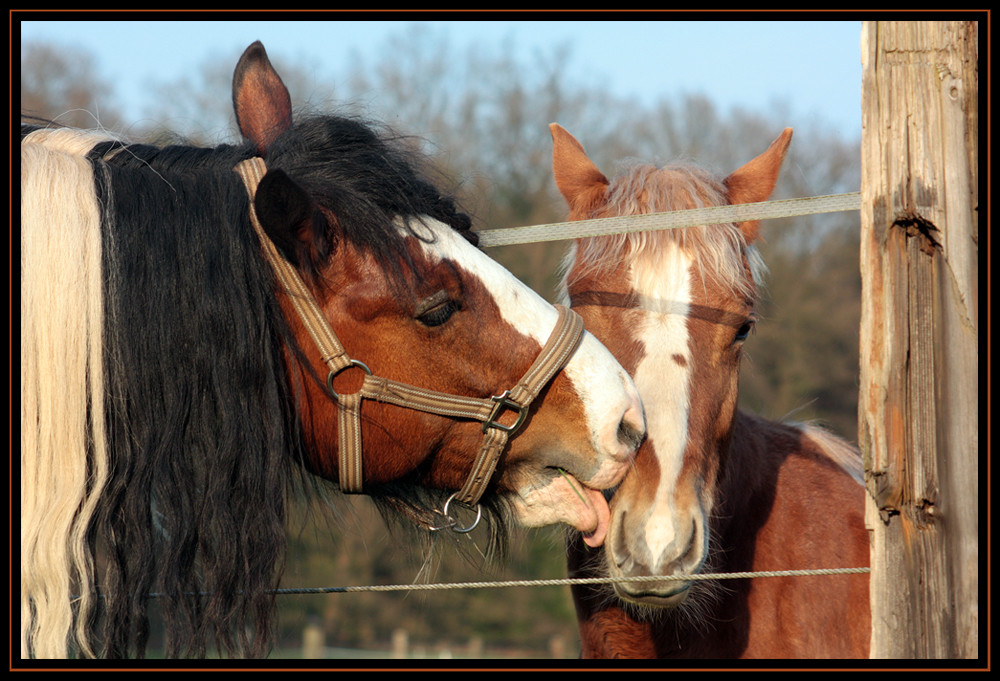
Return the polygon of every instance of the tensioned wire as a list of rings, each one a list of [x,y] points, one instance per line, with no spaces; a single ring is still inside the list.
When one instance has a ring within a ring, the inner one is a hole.
[[[842,194],[710,207],[641,215],[613,217],[478,231],[479,246],[483,248],[608,235],[630,232],[644,232],[712,224],[720,224],[854,210],[860,210],[861,197],[860,192]]]
[[[870,573],[870,567],[811,569],[717,573],[658,576],[571,578],[443,583],[318,587],[294,587],[273,589],[266,592],[277,595],[312,595],[336,593],[416,591],[436,591],[466,589],[606,584],[624,582],[703,581],[734,579],[841,575]],[[148,597],[159,598],[161,593],[150,593]]]
[[[701,581],[771,577],[838,575],[870,573],[870,567],[815,569],[696,574],[669,576],[655,576],[578,578],[493,581],[397,585],[385,585],[288,588],[275,589],[272,593],[279,595],[338,593],[359,592],[420,591],[460,589],[521,587],[528,586],[552,586],[598,584],[626,582]]]

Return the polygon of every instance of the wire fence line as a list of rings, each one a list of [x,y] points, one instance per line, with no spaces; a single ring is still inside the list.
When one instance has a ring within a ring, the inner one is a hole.
[[[302,595],[336,593],[409,591],[434,591],[458,589],[523,587],[606,584],[620,582],[704,581],[734,579],[862,574],[870,573],[870,567],[812,569],[694,574],[663,576],[572,578],[442,583],[394,585],[284,588],[272,590],[275,595]]]
[[[625,577],[561,578],[440,583],[314,587],[296,587],[269,589],[267,593],[277,595],[316,595],[336,593],[422,591],[436,591],[487,588],[495,588],[591,585],[630,582],[699,581],[784,577],[825,576],[871,573],[870,567],[854,567],[850,568],[830,568],[695,574],[669,575],[653,575]],[[167,594],[152,591],[146,597],[159,599]],[[197,592],[201,596],[210,595],[214,592]],[[80,598],[76,594],[73,599]]]
[[[664,230],[710,224],[719,224],[836,212],[861,210],[861,192],[710,207],[631,216],[622,216],[478,231],[479,245],[483,248],[637,232]]]

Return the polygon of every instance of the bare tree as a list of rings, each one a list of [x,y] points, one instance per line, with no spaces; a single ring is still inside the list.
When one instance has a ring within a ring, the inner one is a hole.
[[[113,87],[97,75],[93,55],[83,50],[67,47],[56,47],[44,43],[30,42],[21,46],[20,83],[21,115],[45,119],[69,126],[91,128],[97,127],[116,128],[120,122],[118,111],[112,103]]]
[[[192,142],[206,144],[233,143],[239,139],[230,96],[234,67],[240,56],[240,50],[227,54],[214,53],[204,59],[196,69],[171,80],[153,80],[149,86],[150,100],[143,108],[142,125],[149,135],[160,138],[181,136]],[[303,64],[287,62],[280,54],[268,54],[293,97],[293,105],[299,112],[311,109],[330,110],[326,103],[336,93],[333,82],[317,81]],[[316,96],[322,97],[319,103],[310,100]]]

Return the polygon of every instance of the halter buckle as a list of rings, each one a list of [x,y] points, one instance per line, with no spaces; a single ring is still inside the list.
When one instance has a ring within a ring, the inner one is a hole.
[[[501,394],[490,398],[495,404],[487,420],[483,424],[481,432],[486,433],[487,429],[491,427],[504,431],[508,433],[512,433],[519,429],[523,423],[527,415],[527,407],[521,405],[510,398],[510,391],[508,390]],[[515,423],[510,426],[505,425],[496,420],[505,409],[511,409],[517,411],[518,415]]]

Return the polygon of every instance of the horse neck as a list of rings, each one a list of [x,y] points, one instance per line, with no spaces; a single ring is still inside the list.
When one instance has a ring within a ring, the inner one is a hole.
[[[836,479],[844,473],[854,477],[852,466],[858,463],[857,452],[845,442],[811,426],[773,421],[738,409],[734,419],[732,433],[719,476],[720,486],[718,496],[720,500],[715,528],[721,546],[727,546],[726,560],[732,569],[747,570],[756,548],[758,532],[766,525],[785,521],[771,514],[773,505],[780,495],[787,495],[791,489],[816,481],[832,472]]]
[[[746,521],[746,509],[759,508],[758,499],[769,490],[773,490],[774,480],[782,462],[787,455],[787,448],[777,447],[763,420],[742,410],[737,410],[732,420],[730,434],[721,452],[718,479],[719,487],[717,496],[721,503],[717,510],[715,531],[725,535],[730,533],[727,529],[735,523]],[[722,541],[729,542],[740,537],[723,536]]]

